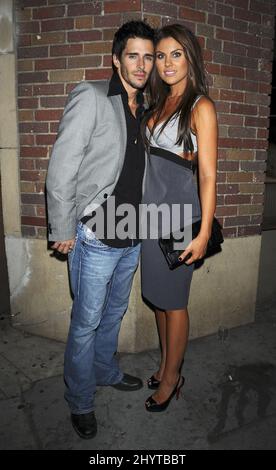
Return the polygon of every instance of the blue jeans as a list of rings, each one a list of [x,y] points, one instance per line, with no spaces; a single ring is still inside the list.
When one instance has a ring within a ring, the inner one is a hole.
[[[64,375],[66,388],[65,395],[72,413],[77,414],[88,413],[94,409],[94,397],[97,385],[108,385],[118,383],[122,379],[123,375],[119,368],[115,355],[117,348],[119,331],[122,319],[127,308],[134,274],[138,264],[140,245],[126,248],[114,248],[106,245],[94,237],[84,224],[78,224],[76,240],[73,250],[69,255],[69,268],[71,288],[74,296],[71,321],[65,355]]]

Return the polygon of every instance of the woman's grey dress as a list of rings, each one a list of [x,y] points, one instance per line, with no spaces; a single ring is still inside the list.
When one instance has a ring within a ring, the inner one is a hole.
[[[159,133],[158,125],[150,141],[151,145],[147,163],[143,200],[143,204],[155,204],[159,206],[164,203],[169,205],[176,204],[192,204],[192,222],[201,218],[201,211],[193,165],[179,155],[184,149],[175,144],[177,135],[178,119],[173,118],[161,133]],[[142,282],[142,296],[154,306],[162,310],[169,310],[182,309],[187,306],[194,265],[182,265],[171,271],[158,244],[158,238],[161,234],[161,227],[159,222],[158,229],[158,237],[154,239],[147,238],[142,241],[141,276]],[[195,153],[197,150],[197,143],[195,134],[191,134]],[[169,233],[175,229],[171,223]],[[184,217],[180,224],[185,222]]]

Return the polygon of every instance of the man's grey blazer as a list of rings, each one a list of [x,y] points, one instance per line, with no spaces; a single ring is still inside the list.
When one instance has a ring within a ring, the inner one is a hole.
[[[121,95],[107,96],[109,82],[82,82],[73,89],[68,98],[60,124],[57,139],[53,147],[46,180],[48,213],[48,228],[50,241],[61,241],[74,238],[76,233],[76,225],[82,217],[89,214],[107,198],[112,194],[122,169],[124,162],[127,138],[125,115]]]

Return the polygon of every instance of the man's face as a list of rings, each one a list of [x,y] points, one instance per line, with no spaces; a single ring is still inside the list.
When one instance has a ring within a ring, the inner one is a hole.
[[[154,49],[153,42],[147,39],[135,38],[129,38],[124,49],[120,60],[113,54],[113,61],[117,69],[118,73],[127,92],[132,92],[135,90],[144,88],[153,67],[154,59]]]

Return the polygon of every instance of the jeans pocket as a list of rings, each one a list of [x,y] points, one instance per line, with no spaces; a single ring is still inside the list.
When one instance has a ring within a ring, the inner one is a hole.
[[[95,237],[93,238],[89,238],[85,237],[82,241],[82,245],[84,246],[91,247],[99,248],[101,250],[107,250],[111,249],[111,247],[105,244],[100,240]]]

